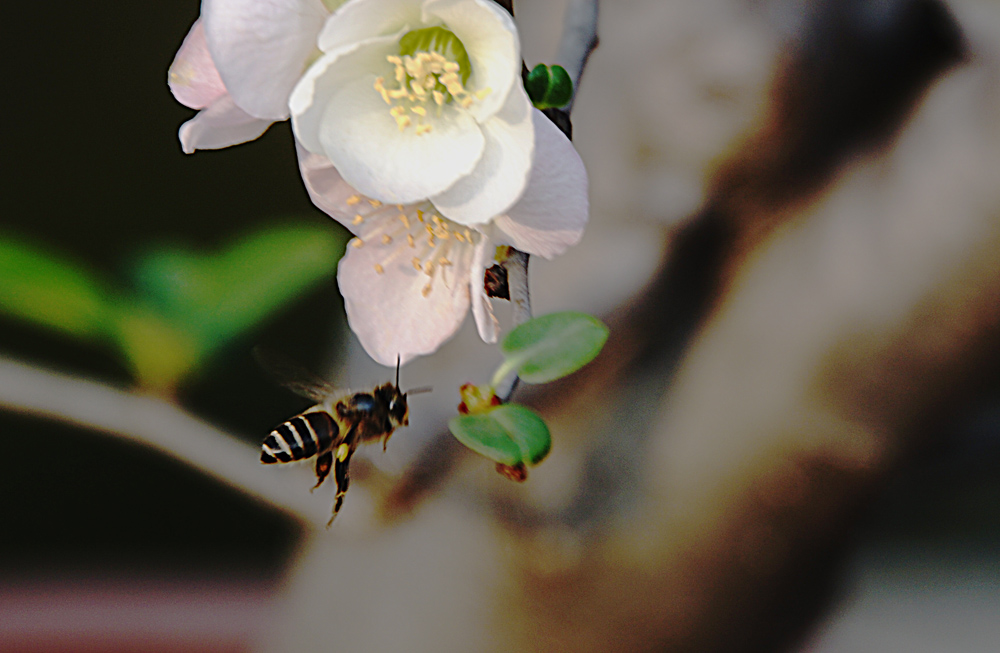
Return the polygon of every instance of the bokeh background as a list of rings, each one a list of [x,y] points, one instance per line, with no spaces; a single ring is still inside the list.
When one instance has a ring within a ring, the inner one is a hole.
[[[333,274],[347,235],[311,205],[300,183],[289,126],[276,124],[259,141],[216,152],[182,155],[175,130],[193,113],[172,100],[165,71],[200,7],[195,0],[148,4],[109,0],[99,3],[18,3],[8,9],[6,173],[0,222],[1,358],[164,399],[253,447],[271,427],[307,405],[260,372],[250,350],[261,344],[340,381],[362,386],[383,380],[386,371],[365,361],[346,330]],[[7,454],[0,485],[5,501],[0,541],[0,651],[472,650],[497,648],[521,626],[502,623],[511,563],[523,525],[505,515],[517,501],[566,516],[574,506],[569,489],[587,481],[571,442],[534,473],[525,500],[495,487],[490,466],[471,461],[398,524],[378,525],[371,515],[384,491],[417,464],[457,401],[446,391],[489,365],[493,355],[467,328],[443,353],[404,369],[404,385],[435,385],[435,394],[414,405],[414,427],[359,472],[337,534],[246,493],[153,448],[7,406],[0,409],[0,432]],[[925,74],[923,44],[940,34],[939,7],[958,22],[988,91],[996,86],[1000,23],[990,2],[727,0],[684,1],[620,0],[601,4],[600,39],[574,108],[575,140],[591,176],[592,225],[582,245],[564,260],[531,264],[536,312],[582,309],[622,321],[680,230],[718,201],[728,165],[762,154],[753,170],[766,177],[768,143],[803,148],[802,161],[842,140],[876,141],[829,163],[835,182],[782,205],[781,198],[802,179],[775,175],[768,201],[732,195],[765,223],[801,226],[844,207],[877,205],[874,215],[906,212],[868,192],[892,181],[893,164],[871,174],[881,159],[909,161],[932,155],[926,149],[900,152],[930,81],[899,112],[887,107],[909,92],[886,81]],[[947,396],[930,429],[868,479],[848,521],[833,519],[809,609],[759,629],[774,635],[751,637],[735,627],[732,640],[652,639],[634,650],[986,651],[995,649],[1000,599],[1000,423],[994,346],[977,349],[982,366],[957,396]],[[565,1],[525,0],[515,4],[528,65],[554,59]],[[602,503],[578,536],[547,530],[528,547],[550,546],[557,570],[617,518]],[[724,279],[738,279],[768,242],[766,236],[746,239]],[[662,309],[692,313],[688,328],[662,335],[682,348],[699,337],[698,305],[682,302]],[[987,91],[973,105],[992,139],[1000,123],[1000,103]],[[956,118],[946,108],[915,124],[946,139]],[[997,169],[970,154],[937,164],[941,172],[970,160],[989,185]],[[808,97],[782,114],[781,79]],[[621,431],[650,431],[649,420],[626,423],[612,407]],[[646,439],[622,436],[623,447],[645,455]],[[986,196],[976,205],[995,218],[999,205]],[[234,295],[236,307],[221,317],[218,307]],[[967,209],[944,200],[938,214]],[[440,613],[458,604],[460,618]]]

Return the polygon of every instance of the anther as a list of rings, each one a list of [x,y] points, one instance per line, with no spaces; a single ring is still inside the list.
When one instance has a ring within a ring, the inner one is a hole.
[[[356,214],[352,222],[355,225],[361,224],[364,221],[364,217],[360,214]]]
[[[419,271],[422,271],[422,265],[420,259],[416,257],[412,258],[412,263],[415,269]]]
[[[352,246],[357,249],[359,249],[364,245],[363,241],[359,238],[355,238],[352,242]]]
[[[383,234],[382,239],[382,244],[387,245],[391,243],[392,241],[392,237],[387,234]]]
[[[409,246],[409,247],[414,248],[415,246],[415,242],[414,238],[412,234],[407,234],[407,242]]]
[[[345,201],[348,206],[354,206],[361,202],[361,195],[356,194],[349,197]]]
[[[374,263],[374,268],[377,274],[382,274],[384,273],[384,269],[382,265],[376,263],[375,265]]]
[[[431,290],[431,284],[429,283],[423,287],[421,291],[422,297],[426,297],[430,294]]]

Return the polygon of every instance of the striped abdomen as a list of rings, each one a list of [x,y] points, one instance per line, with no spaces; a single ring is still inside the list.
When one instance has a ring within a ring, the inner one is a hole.
[[[268,435],[262,444],[261,462],[267,464],[281,462],[289,462],[303,460],[328,450],[339,435],[339,426],[330,414],[323,411],[312,411],[295,417],[279,426]]]

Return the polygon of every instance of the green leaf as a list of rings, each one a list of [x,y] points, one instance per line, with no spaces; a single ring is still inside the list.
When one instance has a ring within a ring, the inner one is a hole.
[[[604,324],[590,315],[572,311],[548,314],[528,321],[509,332],[499,348],[506,359],[493,376],[492,385],[497,386],[510,372],[515,372],[527,383],[546,383],[575,372],[595,358],[603,347],[609,332]]]
[[[204,351],[212,350],[249,329],[318,282],[332,277],[346,241],[345,233],[325,225],[316,227],[298,226],[272,227],[251,235],[218,254],[205,256],[176,248],[156,251],[141,259],[135,270],[136,283],[148,306],[194,337]]]
[[[101,337],[107,333],[107,326],[115,311],[110,292],[93,272],[41,248],[6,237],[0,237],[0,311],[51,328],[82,338]]]
[[[482,414],[456,416],[449,421],[449,429],[461,443],[480,454],[496,462],[509,466],[514,466],[523,463],[534,465],[542,461],[551,450],[551,438],[548,428],[542,418],[526,407],[515,404],[506,404]]]

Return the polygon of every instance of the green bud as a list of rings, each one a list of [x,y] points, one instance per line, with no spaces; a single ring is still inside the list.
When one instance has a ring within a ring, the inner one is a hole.
[[[534,106],[539,109],[558,108],[562,107],[569,103],[573,96],[573,83],[567,71],[559,65],[547,66],[543,64],[538,64],[528,74],[524,83],[525,89]]]

